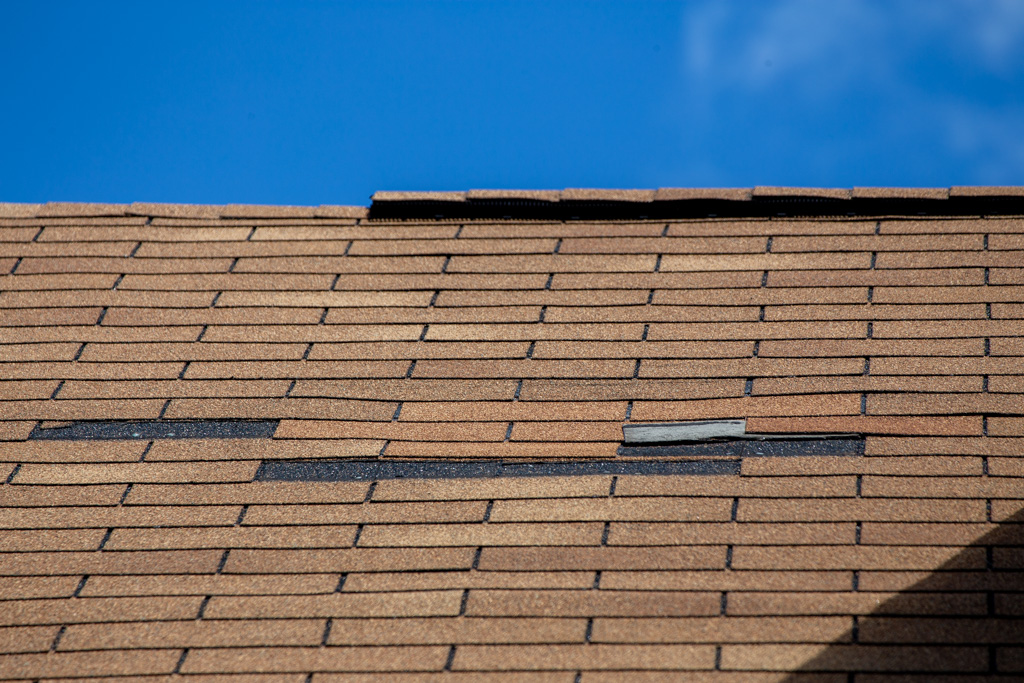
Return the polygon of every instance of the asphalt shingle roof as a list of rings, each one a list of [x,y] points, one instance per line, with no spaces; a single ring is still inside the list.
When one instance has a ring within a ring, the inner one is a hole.
[[[0,644],[0,678],[30,681],[74,678],[221,681],[651,681],[975,681],[1024,676],[1024,240],[1024,188],[728,190],[378,193],[371,208],[0,203]],[[864,455],[751,455],[752,450],[623,449],[622,424],[744,418],[747,431],[775,436],[862,434]],[[368,480],[331,481],[329,460],[386,461],[441,460],[424,479],[409,465]],[[290,461],[321,461],[319,480],[277,480]],[[577,475],[564,463],[522,476],[524,464],[581,461],[605,463]],[[614,463],[660,462],[673,474],[633,474]],[[503,477],[484,474],[496,458],[508,467]]]

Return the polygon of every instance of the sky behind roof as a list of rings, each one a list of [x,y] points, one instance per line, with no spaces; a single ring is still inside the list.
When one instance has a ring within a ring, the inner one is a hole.
[[[159,201],[196,203],[365,204],[374,190],[461,190],[475,188],[516,188],[800,185],[805,186],[1024,185],[1024,3],[1017,0],[819,0],[664,2],[395,2],[49,2],[7,3],[0,22],[0,151],[0,201]]]

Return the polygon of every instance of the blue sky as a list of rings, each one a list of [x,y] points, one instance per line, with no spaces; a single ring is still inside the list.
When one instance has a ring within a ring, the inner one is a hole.
[[[0,15],[0,201],[160,201],[196,203],[365,204],[374,190],[791,185],[818,186],[887,185],[1024,184],[1024,3],[1017,0],[816,0],[669,2],[426,2],[157,2],[46,2],[7,3]]]

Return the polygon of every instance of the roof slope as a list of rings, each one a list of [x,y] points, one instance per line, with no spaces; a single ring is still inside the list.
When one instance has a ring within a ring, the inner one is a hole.
[[[0,205],[0,482],[0,678],[20,680],[265,674],[259,681],[636,681],[881,681],[868,673],[906,674],[902,681],[1024,673],[1022,512],[1024,498],[1024,208],[1020,188],[822,191],[758,188],[753,190],[512,193],[377,194],[372,207],[219,207],[164,205]],[[745,417],[750,433],[866,435],[862,454],[760,457],[749,451],[623,450],[622,424]],[[530,476],[478,477],[456,467],[439,480],[376,474],[360,481],[275,481],[272,462],[340,460],[598,462],[586,475],[560,465]],[[686,473],[636,474],[636,462],[697,461]]]

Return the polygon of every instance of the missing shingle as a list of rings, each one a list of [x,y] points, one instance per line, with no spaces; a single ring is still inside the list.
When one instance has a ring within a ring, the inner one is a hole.
[[[540,462],[508,462],[497,460],[458,461],[444,460],[415,461],[379,460],[263,461],[256,475],[256,481],[373,481],[397,479],[455,479],[512,478],[602,475],[653,475],[657,476],[739,474],[739,460],[687,460],[595,460]]]
[[[790,435],[778,435],[782,438],[767,440],[738,439],[725,441],[678,443],[667,443],[636,445],[621,445],[618,450],[618,455],[630,457],[710,457],[733,458],[757,457],[824,456],[842,456],[855,457],[864,455],[864,440],[858,437],[848,437],[842,436],[830,438],[794,438]]]
[[[92,440],[133,440],[148,441],[160,439],[269,438],[273,436],[279,420],[205,420],[189,421],[167,420],[145,421],[82,421],[50,428],[44,428],[37,424],[29,435],[29,440],[52,440],[69,441]]]

